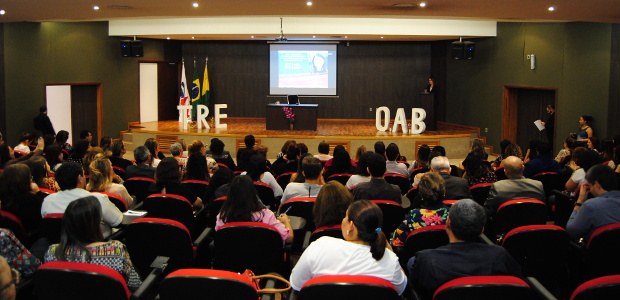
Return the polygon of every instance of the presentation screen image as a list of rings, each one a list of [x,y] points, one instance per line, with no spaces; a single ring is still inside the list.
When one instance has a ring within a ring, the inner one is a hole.
[[[337,89],[337,44],[270,44],[270,94],[275,95],[336,95]]]

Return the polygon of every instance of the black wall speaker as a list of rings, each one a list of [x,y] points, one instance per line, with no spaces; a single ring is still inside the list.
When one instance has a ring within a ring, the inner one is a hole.
[[[467,42],[463,42],[463,58],[466,59],[470,60],[474,58],[475,50],[475,43],[473,42],[465,41]]]
[[[124,57],[143,57],[143,48],[142,41],[138,40],[124,40],[120,42],[121,51],[121,55]]]
[[[464,46],[463,42],[456,41],[451,43],[451,54],[453,59],[458,60],[463,59],[463,52]]]
[[[129,40],[125,41],[121,41],[120,43],[121,53],[122,57],[130,57],[131,55],[131,41],[127,41]]]
[[[474,42],[466,41],[462,42],[460,41],[456,41],[451,43],[451,54],[453,59],[458,60],[462,59],[466,59],[470,60],[474,58],[475,50],[475,44]]]

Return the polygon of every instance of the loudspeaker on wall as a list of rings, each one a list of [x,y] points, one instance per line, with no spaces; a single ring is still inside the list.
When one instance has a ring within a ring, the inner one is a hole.
[[[121,55],[124,57],[142,57],[143,55],[143,48],[142,41],[138,40],[122,40],[120,43],[121,51]]]

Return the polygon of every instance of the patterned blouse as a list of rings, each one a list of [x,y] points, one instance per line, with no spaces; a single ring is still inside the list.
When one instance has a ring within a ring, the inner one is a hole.
[[[11,268],[18,270],[22,276],[27,277],[31,276],[41,264],[39,260],[29,252],[10,230],[0,228],[0,256],[3,256],[7,261]]]
[[[408,235],[414,230],[426,226],[441,225],[445,224],[448,216],[448,208],[442,204],[438,205],[439,206],[423,209],[424,208],[416,209],[412,209],[406,217],[405,219],[394,232],[390,240],[391,246],[400,247],[404,246]]]
[[[105,266],[115,270],[121,274],[125,279],[129,288],[135,291],[142,283],[142,282],[137,272],[134,268],[125,245],[119,241],[114,240],[93,246],[85,247],[90,251],[91,257],[89,262],[85,251],[75,247],[66,248],[66,260],[72,262],[79,262],[90,263]],[[55,254],[57,248],[60,244],[52,244],[46,252],[44,259],[45,262],[59,261]]]

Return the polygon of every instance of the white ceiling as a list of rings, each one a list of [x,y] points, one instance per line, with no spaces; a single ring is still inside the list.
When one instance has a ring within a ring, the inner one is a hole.
[[[320,17],[323,23],[330,19],[343,21],[349,18],[370,20],[453,19],[464,21],[474,20],[552,22],[579,21],[589,22],[620,23],[620,0],[614,0],[427,0],[427,7],[419,7],[420,1],[394,0],[313,0],[313,6],[306,6],[306,0],[136,0],[7,0],[0,2],[0,6],[6,13],[0,16],[0,22],[37,21],[55,21],[140,20],[155,27],[162,18],[171,18],[176,20],[209,19],[225,17],[243,18],[272,17],[277,24],[274,29],[272,24],[267,34],[253,29],[253,24],[244,24],[246,28],[243,32],[235,34],[225,30],[214,33],[201,33],[201,28],[187,29],[182,33],[177,32],[157,34],[150,34],[152,38],[197,39],[250,39],[253,34],[255,38],[270,39],[279,35],[279,16],[284,18],[283,33],[292,32],[291,27],[287,28],[287,21],[294,17]],[[385,31],[379,33],[339,32],[338,36],[352,33],[350,39],[371,39],[378,40],[382,36],[396,40],[429,40],[446,38],[446,34],[434,36],[430,34],[418,35],[414,33],[401,36]],[[301,31],[290,38],[311,39],[312,25]],[[552,13],[546,9],[553,4],[557,8]],[[93,5],[97,5],[101,8],[97,11],[92,9]],[[193,2],[199,3],[197,8],[192,7]],[[320,39],[331,39],[326,34]]]

